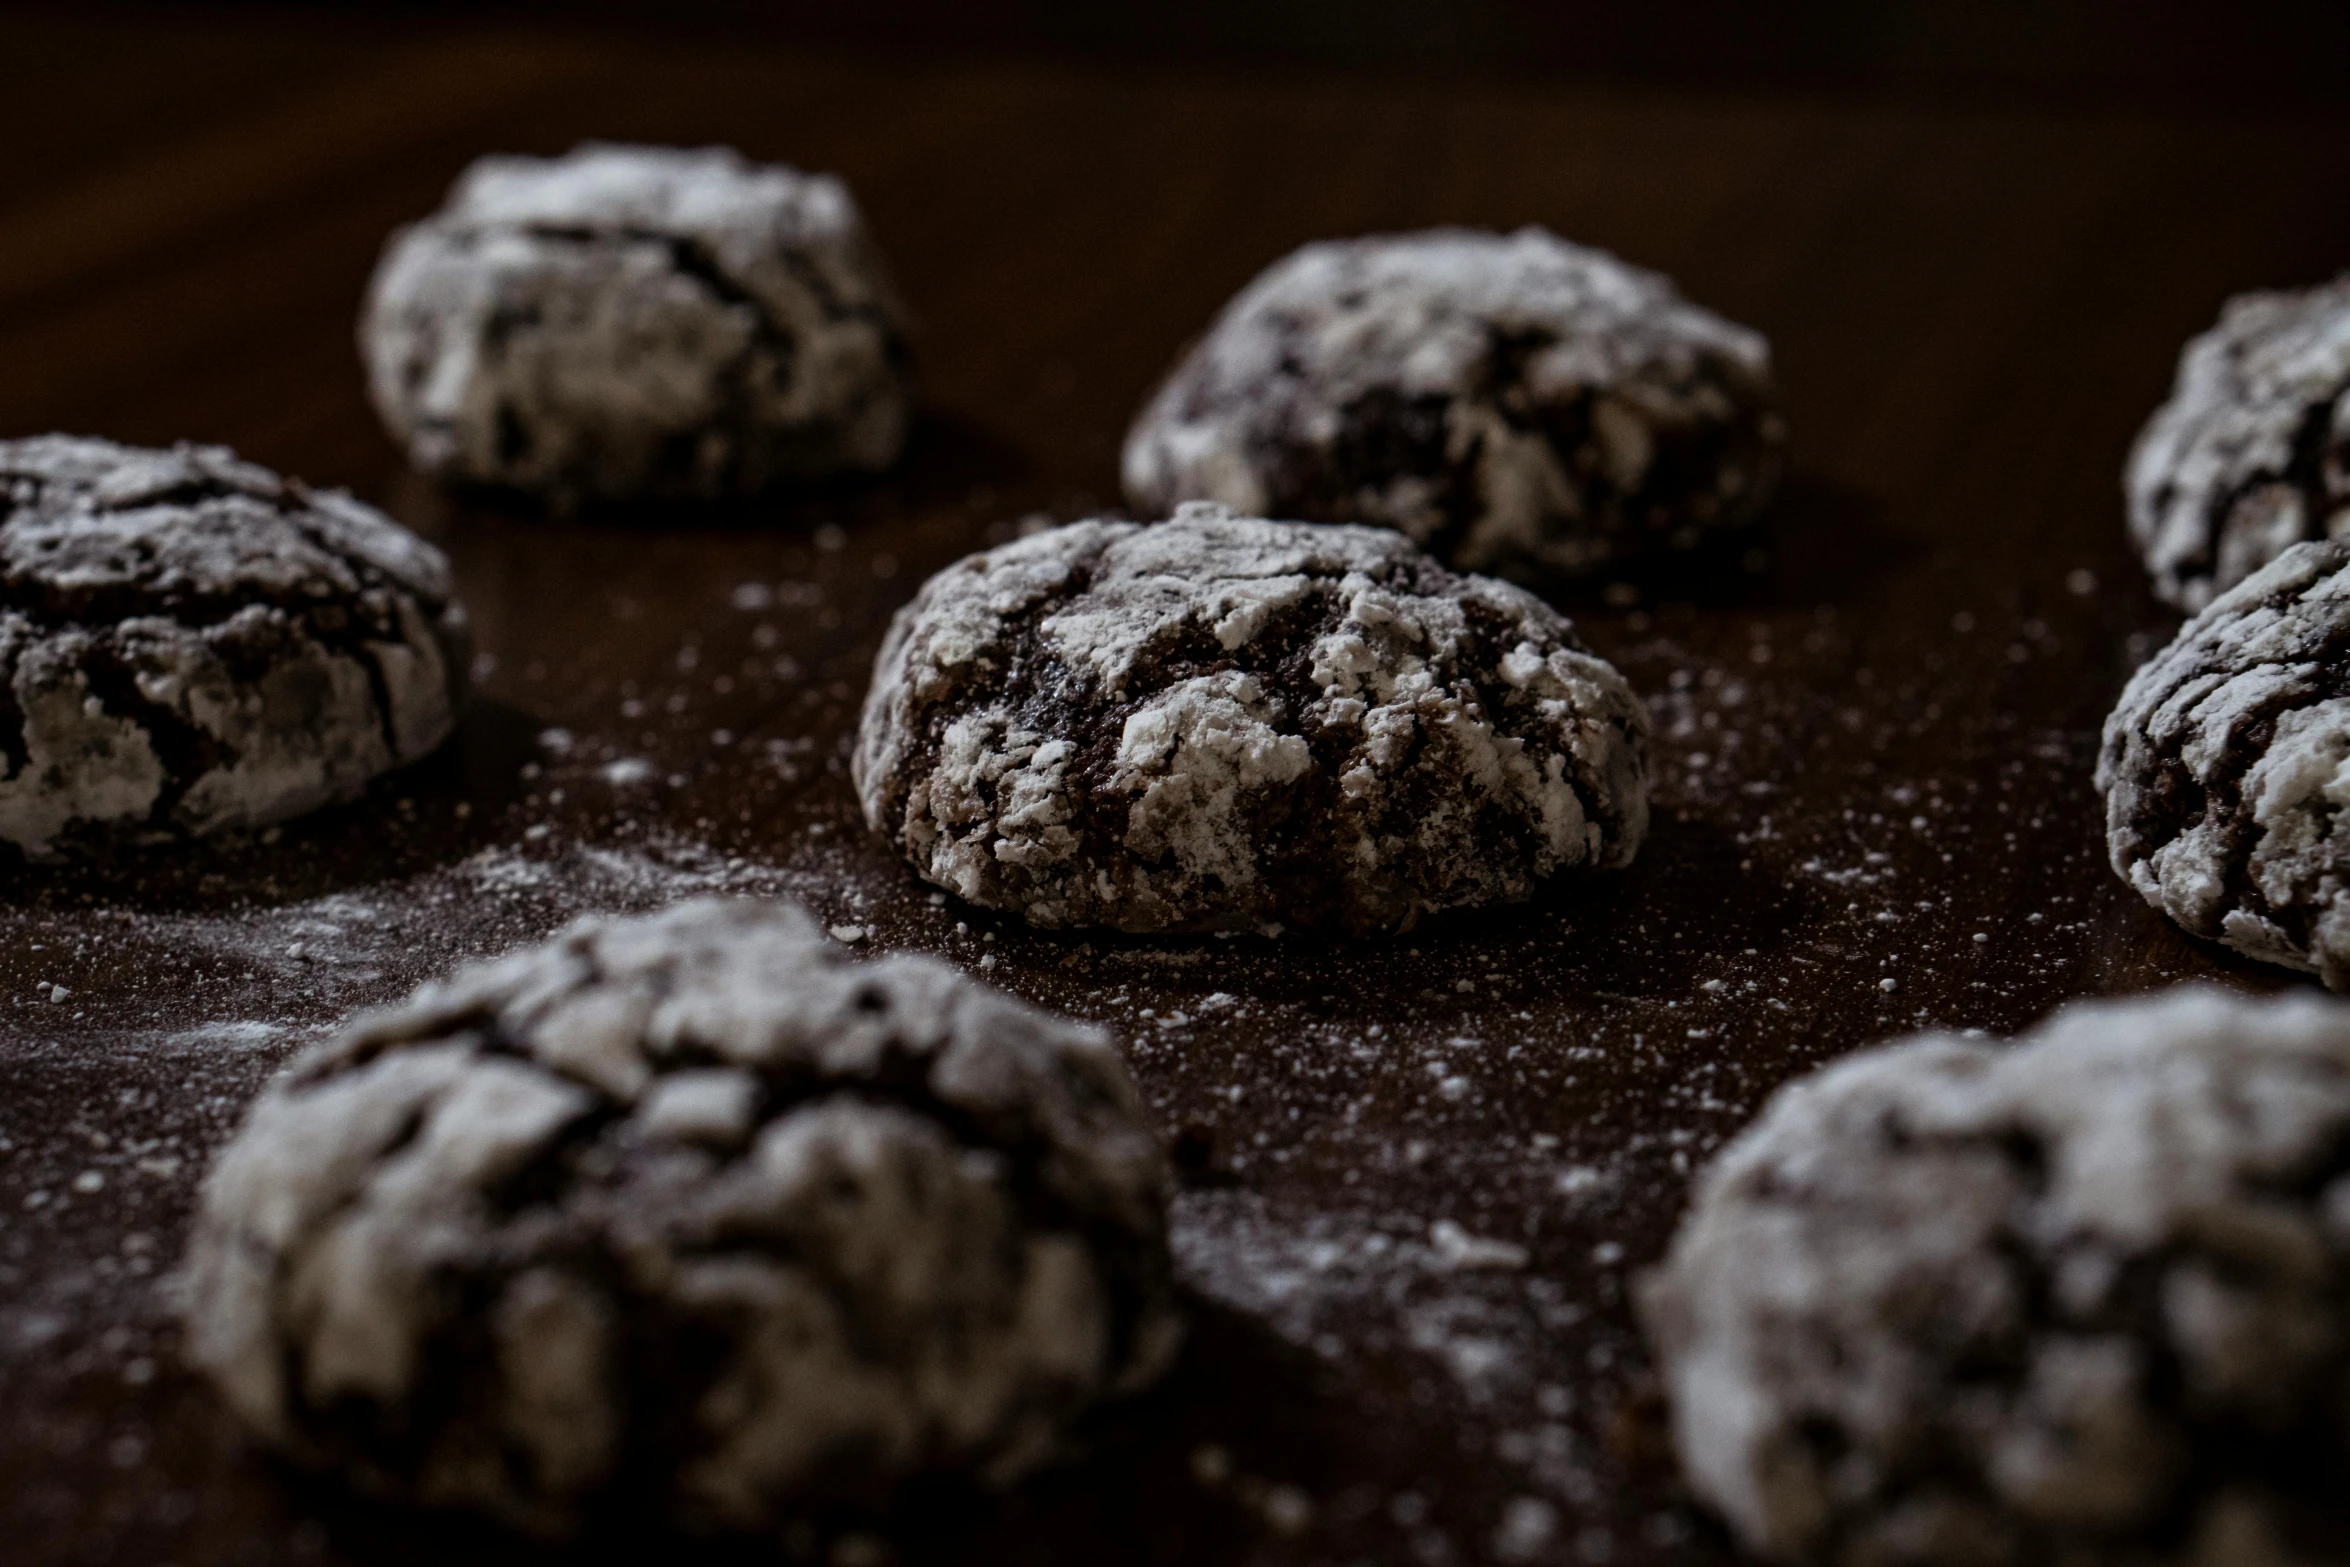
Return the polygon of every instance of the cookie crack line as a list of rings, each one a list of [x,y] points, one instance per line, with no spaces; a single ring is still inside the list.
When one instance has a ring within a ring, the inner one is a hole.
[[[781,1120],[801,1109],[843,1103],[908,1110],[938,1124],[967,1152],[1003,1158],[1024,1213],[1038,1225],[1090,1233],[1104,1228],[1102,1215],[1085,1213],[1051,1190],[1044,1170],[1053,1150],[1033,1126],[1010,1138],[979,1115],[943,1097],[932,1082],[933,1056],[919,1045],[893,1036],[867,1070],[855,1076],[828,1075],[819,1068],[748,1067],[708,1043],[678,1041],[662,1054],[665,1070],[723,1070],[749,1073],[761,1090],[755,1110],[762,1124]],[[551,1145],[544,1157],[558,1164],[569,1163],[627,1113],[599,1096],[598,1107],[567,1127],[562,1144]],[[484,1052],[520,1062],[536,1061],[531,1044],[502,1031],[495,1016],[475,1013],[470,1019],[450,1019],[445,1026],[456,1030],[469,1021]],[[602,1095],[599,1083],[556,1065],[556,1074]],[[721,1167],[749,1158],[749,1146],[724,1150],[717,1156]],[[579,989],[593,990],[605,977],[592,973]],[[527,1182],[527,1168],[512,1179]]]
[[[774,317],[766,300],[733,274],[708,247],[691,236],[669,231],[626,225],[598,226],[533,222],[507,229],[493,226],[474,231],[477,235],[517,232],[537,238],[590,247],[612,243],[644,245],[663,252],[674,271],[700,284],[719,302],[740,307],[751,314],[760,342],[790,349],[791,339]],[[827,291],[809,290],[829,320],[849,319]]]
[[[379,577],[349,597],[326,591],[282,591],[264,587],[249,591],[155,591],[140,586],[52,588],[39,583],[31,570],[0,575],[0,613],[13,613],[43,633],[83,631],[104,635],[125,620],[146,618],[166,619],[183,629],[196,632],[215,630],[254,607],[281,612],[313,640],[356,658],[368,644],[398,636],[400,628],[388,609],[371,613],[367,599],[401,592],[398,585]],[[418,606],[436,615],[446,608],[446,601],[417,597]]]
[[[2294,488],[2314,518],[2321,518],[2332,509],[2333,499],[2323,481],[2323,467],[2331,442],[2334,402],[2350,384],[2349,373],[2326,394],[2300,414],[2289,442],[2285,462],[2273,468],[2255,470],[2239,477],[2223,494],[2215,512],[2225,518],[2257,491],[2280,482]],[[2202,562],[2208,567],[2217,566],[2215,558]]]

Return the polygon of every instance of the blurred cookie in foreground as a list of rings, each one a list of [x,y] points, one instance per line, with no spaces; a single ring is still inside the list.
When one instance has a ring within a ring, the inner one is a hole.
[[[644,918],[583,920],[543,946],[473,967],[352,1024],[268,1089],[210,1173],[189,1255],[188,1350],[260,1441],[392,1500],[479,1509],[541,1533],[622,1517],[726,1534],[880,1514],[920,1479],[1002,1486],[1045,1462],[1088,1409],[1156,1379],[1178,1346],[1165,1233],[1170,1174],[1122,1062],[1103,1035],[1000,996],[927,957],[854,962],[791,906],[704,900]]]
[[[439,551],[346,493],[311,489],[213,446],[140,449],[97,439],[52,435],[0,443],[0,842],[36,860],[71,849],[182,838],[276,822],[361,793],[372,779],[432,752],[452,731],[468,668],[466,623]]]
[[[1129,500],[1144,513],[1162,515],[1185,500],[1215,500],[1249,515],[1393,526],[1454,567],[1542,583],[1687,551],[1743,530],[1767,504],[1781,473],[1786,432],[1765,339],[1684,300],[1669,279],[1531,227],[1506,235],[1454,228],[1311,244],[1269,268],[1235,298],[1147,403],[1127,438],[1122,471]]]
[[[1199,502],[1156,524],[1081,521],[964,560],[933,577],[895,620],[877,660],[852,767],[867,819],[935,886],[1050,928],[1102,925],[1138,933],[1301,927],[1363,935],[1404,929],[1437,912],[1527,899],[1548,880],[1622,868],[1634,858],[1647,826],[1647,712],[1615,668],[1583,646],[1566,618],[1521,587],[1451,572],[1392,530],[1265,521]]]
[[[418,468],[445,479],[535,493],[559,508],[590,502],[729,499],[839,473],[880,471],[897,460],[910,414],[904,313],[847,188],[836,178],[750,163],[734,152],[588,144],[561,158],[483,157],[463,174],[440,211],[394,235],[373,278],[359,331],[372,397],[389,431]]]
[[[2125,477],[2129,527],[2160,598],[2193,612],[2257,571],[2293,544],[2350,532],[2350,276],[2309,290],[2245,293],[2228,301],[2216,326],[2191,340],[2181,353],[2172,396],[2147,423],[2130,456]]]
[[[2350,1522],[2350,1006],[2310,995],[2259,1001],[2199,986],[2127,1001],[2075,1003],[2011,1044],[1929,1034],[1843,1060],[1783,1090],[1698,1180],[1690,1213],[1639,1303],[1672,1403],[1676,1444],[1690,1485],[1756,1555],[1775,1562],[1911,1567],[2282,1567],[2346,1559]]]
[[[2256,958],[2316,974],[2332,989],[2350,989],[2350,826],[2341,809],[2350,799],[2350,541],[2300,543],[2210,604],[2132,677],[2106,723],[2096,779],[2106,798],[2109,857],[2114,868],[2139,894],[2190,932]]]

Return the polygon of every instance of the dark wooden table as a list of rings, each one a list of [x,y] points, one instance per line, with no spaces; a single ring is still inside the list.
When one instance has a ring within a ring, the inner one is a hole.
[[[536,1560],[484,1528],[373,1509],[255,1458],[175,1358],[171,1274],[201,1167],[272,1067],[347,1011],[592,909],[646,907],[703,889],[776,891],[1115,1030],[1187,1167],[1175,1238],[1195,1330],[1166,1389],[1089,1431],[1087,1454],[996,1506],[943,1503],[901,1523],[891,1548],[910,1561],[1725,1561],[1726,1546],[1677,1493],[1625,1285],[1664,1245],[1691,1171],[1794,1071],[1926,1023],[2011,1031],[2064,999],[2196,977],[2283,983],[2179,937],[2105,870],[2090,776],[2098,725],[2133,660],[2170,629],[2123,544],[2116,474],[2185,337],[2236,288],[2317,279],[2350,257],[2344,122],[2320,111],[2155,113],[1299,72],[821,54],[734,38],[0,20],[0,431],[206,439],[380,503],[448,548],[480,634],[480,698],[450,751],[356,806],[257,839],[95,870],[0,870],[0,1548],[10,1563],[226,1564]],[[1121,430],[1154,374],[1254,270],[1308,238],[1435,223],[1541,224],[1677,274],[1691,294],[1774,339],[1795,426],[1796,474],[1750,563],[1570,608],[1655,707],[1658,818],[1638,865],[1614,884],[1364,947],[1046,939],[930,897],[858,825],[843,750],[880,628],[924,574],[1038,513],[1065,519],[1111,504]],[[734,145],[850,179],[923,319],[924,423],[900,474],[738,513],[556,523],[446,496],[404,472],[363,405],[351,321],[377,246],[483,150],[561,150],[583,136]],[[1436,1223],[1528,1247],[1525,1269],[1447,1270]],[[580,1558],[677,1551],[604,1540]]]

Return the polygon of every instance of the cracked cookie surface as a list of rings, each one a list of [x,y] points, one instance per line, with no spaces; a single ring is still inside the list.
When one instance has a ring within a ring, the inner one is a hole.
[[[729,149],[684,150],[588,144],[561,158],[483,157],[461,176],[442,210],[394,235],[374,276],[359,332],[373,401],[391,433],[419,469],[448,479],[534,492],[555,503],[725,499],[838,472],[883,470],[897,459],[909,414],[904,313],[847,188],[836,178],[750,163]]]
[[[1027,1007],[923,956],[854,962],[790,905],[703,900],[643,918],[583,920],[544,945],[461,971],[304,1055],[255,1107],[208,1177],[190,1256],[189,1348],[251,1430],[279,1450],[394,1499],[478,1509],[545,1533],[624,1515],[720,1534],[884,1508],[904,1482],[929,1475],[1004,1484],[1044,1461],[1083,1411],[1155,1379],[1178,1346],[1164,1228],[1171,1177],[1121,1060],[1098,1031]]]
[[[1783,1090],[1702,1176],[1666,1262],[1643,1283],[1641,1311],[1673,1404],[1676,1441],[1688,1481],[1757,1555],[1779,1562],[1959,1567],[2278,1567],[2341,1558],[2350,1538],[2350,1441],[2340,1402],[2350,1371],[2350,1008],[2310,995],[2263,1001],[2190,986],[2154,997],[2075,1004],[2011,1044],[1929,1035],[1862,1053]]]
[[[867,700],[853,768],[868,823],[891,839],[924,878],[976,904],[1010,910],[1043,927],[1102,925],[1138,932],[1232,929],[1274,924],[1369,933],[1402,928],[1442,910],[1524,899],[1549,877],[1627,865],[1645,833],[1647,713],[1616,670],[1581,645],[1567,620],[1522,588],[1449,571],[1391,530],[1257,520],[1202,502],[1159,524],[1081,521],[967,559],[934,576],[891,626]]]
[[[2109,856],[2114,867],[2144,898],[2190,932],[2263,960],[2316,973],[2334,990],[2350,988],[2350,769],[2350,543],[2315,541],[2294,546],[2203,610],[2132,677],[2106,724],[2096,780],[2106,796]]]
[[[466,675],[466,627],[438,550],[342,492],[315,491],[211,446],[139,449],[94,439],[48,436],[0,443],[0,840],[37,859],[77,845],[195,835],[277,821],[360,793],[371,779],[431,752],[450,733]]]
[[[2191,340],[2182,351],[2172,396],[2152,417],[2135,444],[2124,476],[2129,525],[2159,596],[2191,613],[2249,576],[2293,544],[2350,531],[2350,276],[2310,290],[2247,293],[2228,301],[2216,326]]]
[[[1533,581],[1580,576],[1739,531],[1765,506],[1780,474],[1785,433],[1764,338],[1684,301],[1667,278],[1530,227],[1509,235],[1449,229],[1311,244],[1271,267],[1237,296],[1146,404],[1128,435],[1122,468],[1126,493],[1140,511],[1160,515],[1184,500],[1215,500],[1247,514],[1393,526],[1456,567]]]

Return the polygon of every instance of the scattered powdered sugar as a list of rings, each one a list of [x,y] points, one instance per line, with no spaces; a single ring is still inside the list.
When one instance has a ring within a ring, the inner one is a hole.
[[[1526,1266],[1525,1248],[1471,1234],[1451,1219],[1420,1225],[1399,1212],[1291,1212],[1251,1192],[1192,1192],[1177,1199],[1171,1236],[1180,1275],[1189,1288],[1253,1316],[1341,1373],[1364,1374],[1376,1365],[1413,1383],[1435,1382],[1418,1397],[1456,1405],[1524,1502],[1512,1502],[1497,1525],[1530,1549],[1538,1508],[1550,1516],[1592,1501],[1604,1483],[1605,1464],[1579,1425],[1614,1399],[1603,1372],[1628,1363],[1629,1343],[1604,1329],[1558,1280]],[[1463,1244],[1489,1249],[1464,1269]]]
[[[192,964],[228,962],[272,982],[257,994],[284,1009],[284,1018],[225,1021],[201,1026],[179,1042],[225,1028],[286,1025],[291,1019],[315,1019],[321,1010],[367,1003],[467,957],[484,956],[533,938],[580,914],[644,911],[702,893],[780,895],[812,878],[723,856],[682,839],[622,848],[544,841],[549,849],[536,853],[505,847],[487,849],[435,871],[384,886],[220,914],[146,914],[125,935],[163,951],[184,954]],[[434,913],[461,902],[477,912],[485,906],[496,911],[489,932],[437,935]]]

